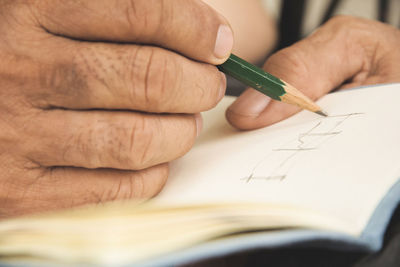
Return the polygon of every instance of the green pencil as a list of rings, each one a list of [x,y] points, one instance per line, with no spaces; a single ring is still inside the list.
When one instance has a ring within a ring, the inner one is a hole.
[[[301,108],[309,110],[322,116],[327,116],[327,114],[321,110],[321,108],[310,99],[298,90],[289,84],[257,67],[236,56],[232,53],[228,60],[221,65],[217,66],[219,70],[243,83],[276,100],[299,106]]]

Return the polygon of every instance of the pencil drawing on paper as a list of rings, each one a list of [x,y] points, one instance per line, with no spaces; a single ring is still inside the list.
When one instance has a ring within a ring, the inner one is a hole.
[[[249,175],[240,179],[246,183],[257,181],[274,181],[281,182],[286,179],[291,168],[295,164],[296,160],[305,153],[309,153],[317,150],[325,144],[342,133],[340,126],[345,122],[353,118],[364,115],[364,113],[350,113],[350,114],[327,116],[329,117],[318,120],[309,130],[299,134],[292,140],[272,150],[261,160],[256,164]]]

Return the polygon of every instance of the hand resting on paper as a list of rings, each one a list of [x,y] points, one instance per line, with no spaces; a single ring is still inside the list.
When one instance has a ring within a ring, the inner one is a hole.
[[[154,0],[24,1],[2,0],[0,6],[0,213],[2,218],[28,213],[120,199],[133,198],[139,199],[152,197],[161,189],[168,175],[168,162],[185,154],[192,146],[201,127],[201,119],[198,113],[213,108],[224,95],[226,84],[225,76],[220,73],[214,65],[223,63],[230,54],[233,43],[232,30],[224,18],[201,1],[189,0],[160,1]]]
[[[333,18],[307,38],[289,47],[278,52],[270,57],[265,64],[265,69],[271,73],[293,85],[314,100],[337,88],[349,88],[358,86],[383,83],[400,82],[400,30],[383,23],[347,16],[339,16]],[[266,96],[252,89],[247,89],[228,109],[226,115],[229,122],[238,129],[250,130],[270,125],[286,118],[298,112],[299,108],[280,102],[272,101]]]

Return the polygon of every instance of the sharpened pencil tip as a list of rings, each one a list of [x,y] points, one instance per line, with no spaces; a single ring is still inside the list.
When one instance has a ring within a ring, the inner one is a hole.
[[[328,114],[325,112],[321,110],[320,111],[316,111],[315,113],[322,116],[327,117],[328,117]]]

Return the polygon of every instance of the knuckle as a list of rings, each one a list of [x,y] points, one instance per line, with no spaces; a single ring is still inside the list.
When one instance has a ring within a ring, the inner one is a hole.
[[[134,195],[132,189],[132,178],[128,176],[129,177],[121,177],[115,182],[115,186],[107,193],[103,193],[101,198],[105,198],[106,201],[110,201],[108,200],[114,201],[124,199],[130,199],[134,197]]]
[[[157,53],[153,59],[158,62],[158,66],[149,71],[154,71],[151,76],[153,77],[152,82],[153,80],[152,89],[148,96],[150,101],[148,101],[154,105],[153,111],[157,112],[164,112],[173,109],[174,105],[178,102],[173,100],[179,98],[179,93],[181,89],[181,84],[183,73],[182,67],[177,57],[175,56],[169,56],[164,53]]]
[[[269,58],[266,65],[267,69],[272,70],[281,74],[281,76],[287,73],[286,67],[290,66],[291,77],[302,77],[307,76],[309,72],[306,64],[303,58],[302,51],[294,47],[290,47],[280,51]]]
[[[65,130],[68,137],[63,143],[60,152],[60,156],[63,161],[67,162],[74,159],[75,153],[81,157],[86,159],[86,168],[97,168],[102,167],[103,163],[103,158],[106,155],[101,155],[98,150],[102,150],[105,145],[100,143],[100,138],[97,136],[105,136],[104,131],[105,133],[104,126],[93,125],[89,125],[89,127],[83,129],[80,127],[73,132],[67,128]]]
[[[190,100],[191,106],[186,105],[186,109],[188,109],[190,113],[196,113],[205,111],[213,108],[217,105],[220,100],[222,87],[226,88],[226,84],[222,86],[222,77],[216,67],[209,65],[203,65],[202,68],[198,68],[196,74],[198,77],[194,78],[191,83],[191,89],[189,95],[185,92],[183,92],[180,94],[191,98]],[[180,99],[183,103],[188,102],[188,99]],[[179,99],[179,95],[175,95],[174,99]],[[207,77],[207,79],[203,79],[200,77]],[[184,91],[184,88],[180,89]]]
[[[159,193],[162,189],[165,184],[168,177],[169,170],[167,164],[157,166],[151,169],[139,172],[136,176],[131,179],[130,184],[131,188],[130,189],[131,194],[131,198],[149,198],[153,197]]]
[[[140,1],[136,0],[130,0],[128,1],[124,1],[125,14],[126,20],[131,29],[134,31],[134,35],[137,40],[145,41],[149,41],[153,40],[155,36],[165,33],[164,28],[168,20],[171,16],[167,5],[164,0],[144,0]]]
[[[340,36],[345,35],[345,37],[351,37],[355,34],[361,33],[364,34],[371,32],[371,24],[368,20],[361,18],[356,17],[347,15],[338,15],[333,17],[328,21],[327,25],[331,30],[330,29],[331,34]]]
[[[155,137],[154,134],[157,131],[152,124],[146,117],[142,116],[138,116],[134,121],[132,125],[129,130],[128,137],[129,142],[127,154],[129,163],[132,168],[136,170],[141,169],[148,167],[154,156],[153,145]]]
[[[154,9],[152,11],[150,5],[146,4],[146,1],[130,0],[127,1],[121,1],[123,4],[123,8],[121,8],[125,10],[125,19],[127,22],[129,29],[133,31],[133,35],[136,40],[143,42],[150,41],[152,36],[155,34],[155,29],[158,28],[158,24],[162,24],[158,20],[158,18]]]
[[[157,171],[155,179],[152,179],[152,181],[149,185],[149,188],[144,191],[144,196],[153,197],[157,195],[162,189],[166,183],[169,175],[169,168],[168,164],[164,164],[157,167]]]
[[[197,92],[192,97],[197,99],[194,99],[190,102],[194,104],[190,107],[190,112],[196,113],[205,111],[210,109],[216,106],[217,103],[215,94],[213,93],[217,91],[213,89],[215,87],[211,84],[206,85],[204,84],[194,83],[193,86],[196,87],[192,89],[193,92]]]
[[[176,57],[171,55],[160,49],[147,47],[147,48],[141,48],[136,57],[142,70],[138,72],[139,79],[134,79],[139,81],[139,83],[135,90],[142,91],[133,93],[135,97],[140,94],[143,107],[146,111],[157,112],[162,112],[169,111],[169,109],[173,104],[172,99],[178,95],[176,95],[179,90],[182,77],[183,71]]]
[[[137,1],[135,0],[131,0],[127,1],[127,6],[125,9],[126,19],[131,29],[133,29],[136,27],[136,23],[139,21],[140,21],[138,17]]]
[[[144,195],[145,181],[146,183],[145,178],[142,172],[137,172],[137,173],[128,179],[129,184],[128,185],[128,190],[129,188],[128,194],[129,198],[140,198]]]
[[[208,110],[215,107],[219,102],[221,99],[221,94],[224,95],[225,93],[220,91],[222,90],[226,90],[226,80],[225,78],[222,82],[222,77],[220,73],[216,67],[212,66],[207,66],[211,68],[210,69],[207,76],[210,77],[214,77],[211,82],[213,82],[207,88],[203,89],[203,91],[202,95],[205,99],[204,100],[205,105],[204,109]]]
[[[118,123],[113,123],[101,121],[97,121],[92,125],[74,133],[73,138],[64,144],[63,152],[63,160],[71,158],[76,152],[85,162],[85,167],[92,169],[98,168],[123,167],[129,167],[130,157],[123,140],[126,140],[127,135],[127,131],[126,127]]]
[[[111,198],[112,200],[123,199],[138,199],[149,198],[153,197],[159,193],[165,184],[168,177],[168,165],[164,164],[147,170],[130,172],[127,176],[120,179],[116,185],[113,193]]]
[[[128,170],[141,170],[150,166],[154,156],[154,133],[158,131],[150,121],[143,115],[137,114],[133,114],[133,119],[116,122],[105,121],[98,121],[82,130],[73,134],[73,138],[64,144],[63,149],[63,157],[68,159],[73,155],[77,153],[85,160],[85,167],[90,168],[114,168]]]
[[[127,189],[126,193],[128,198],[132,199],[143,198],[145,194],[146,182],[146,178],[142,171],[138,171],[140,172],[137,172],[132,175],[127,180]]]
[[[173,121],[170,121],[168,125],[175,130],[174,137],[169,137],[173,140],[179,139],[179,142],[172,143],[170,140],[170,146],[174,151],[173,155],[173,159],[179,158],[189,152],[193,146],[197,138],[197,123],[194,115],[191,115],[181,115]],[[166,135],[163,139],[168,140]]]
[[[277,72],[279,76],[283,78],[287,82],[292,85],[296,87],[302,88],[302,84],[306,81],[313,79],[312,75],[313,71],[310,71],[316,67],[316,66],[311,65],[310,60],[307,60],[308,56],[302,49],[295,46],[294,46],[284,49],[272,56],[270,58],[267,62],[267,69],[272,71],[270,72]],[[308,90],[304,92],[307,96],[313,100],[319,99],[319,90]],[[287,71],[289,66],[291,72]]]
[[[168,4],[165,0],[159,0],[157,1],[150,1],[152,2],[150,6],[152,10],[146,10],[149,12],[145,12],[149,15],[148,23],[146,23],[148,27],[149,32],[151,36],[156,35],[161,35],[165,34],[165,26],[170,24],[169,20],[173,18],[173,13],[171,12],[172,10],[168,8],[172,5]]]

